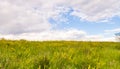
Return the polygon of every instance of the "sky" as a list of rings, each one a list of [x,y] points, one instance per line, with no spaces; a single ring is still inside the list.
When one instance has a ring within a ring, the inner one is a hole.
[[[115,33],[116,33],[120,32],[120,0],[0,0],[0,38],[11,39],[15,39],[38,40],[42,41],[47,40],[68,40],[96,41],[116,41],[115,37]]]

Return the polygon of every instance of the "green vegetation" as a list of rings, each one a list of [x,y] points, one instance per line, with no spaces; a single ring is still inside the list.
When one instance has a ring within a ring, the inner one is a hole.
[[[22,40],[18,41],[4,40],[0,40],[0,69],[120,69],[120,43],[114,42],[86,42],[68,41],[43,41],[45,42],[30,41]]]

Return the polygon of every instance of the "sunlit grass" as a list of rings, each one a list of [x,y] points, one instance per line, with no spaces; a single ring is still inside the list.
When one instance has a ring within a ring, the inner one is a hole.
[[[43,42],[31,41],[19,40],[21,41],[2,40],[0,40],[0,69],[120,69],[120,43],[114,42],[87,42],[69,41],[47,41]]]

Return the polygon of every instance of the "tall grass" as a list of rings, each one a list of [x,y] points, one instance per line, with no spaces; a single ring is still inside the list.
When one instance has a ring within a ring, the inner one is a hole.
[[[91,42],[67,41],[47,41],[41,42],[33,41],[19,40],[21,41],[4,40],[0,40],[0,69],[120,69],[120,43],[114,42]]]

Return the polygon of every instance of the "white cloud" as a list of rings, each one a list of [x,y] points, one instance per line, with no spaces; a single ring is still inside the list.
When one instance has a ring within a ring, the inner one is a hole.
[[[82,1],[78,0],[74,1],[74,0],[69,1],[69,0],[51,0],[52,1],[48,0],[0,0],[0,33],[6,34],[10,34],[10,33],[14,34],[30,32],[38,32],[50,29],[51,27],[50,23],[48,21],[49,18],[53,18],[61,21],[61,20],[65,21],[67,20],[63,19],[62,18],[60,15],[61,12],[64,13],[68,11],[69,11],[69,7],[70,7],[74,10],[71,14],[79,17],[84,20],[93,21],[97,21],[107,19],[112,17],[116,15],[120,16],[120,8],[119,3],[120,5],[120,0],[108,0],[110,1],[104,0],[80,0]]]
[[[115,41],[115,38],[113,37],[107,37],[107,38],[103,36],[105,35],[88,35],[85,31],[74,29],[70,29],[68,30],[56,30],[52,31],[54,30],[50,31],[46,31],[39,33],[25,33],[17,35],[12,35],[14,34],[8,35],[0,35],[0,38],[11,39],[17,40],[21,39],[32,40],[37,40],[41,41],[52,40],[70,40],[85,41]]]
[[[105,30],[106,33],[115,33],[120,32],[120,28],[116,28],[116,29],[109,30]]]
[[[18,34],[26,32],[37,32],[49,29],[50,27],[50,25],[47,20],[46,15],[45,17],[43,16],[42,18],[42,13],[40,13],[31,8],[30,9],[23,6],[16,5],[7,1],[0,1],[0,25],[1,23],[0,28],[0,33],[7,34]]]
[[[104,37],[103,40],[108,41],[119,41],[116,39],[120,36],[116,36],[115,34],[120,32],[120,28],[116,28],[114,29],[108,30],[104,30],[104,35],[103,33]]]
[[[49,18],[53,18],[58,20],[58,18],[63,21],[64,19],[58,14],[61,12],[66,12],[68,11],[67,8],[62,7],[56,8],[56,5],[60,5],[58,4],[65,2],[60,0],[56,1],[56,0],[51,1],[47,0],[48,1],[42,0],[34,0],[36,1],[32,0],[0,0],[0,25],[1,23],[0,28],[0,33],[5,34],[19,34],[33,32],[39,32],[43,31],[50,30],[52,26],[51,25],[48,20]]]
[[[69,30],[58,30],[50,31],[46,31],[39,33],[26,33],[18,35],[4,35],[6,36],[2,35],[1,34],[1,39],[3,37],[7,39],[21,39],[34,40],[69,40],[80,39],[78,40],[85,38],[86,33],[84,31],[73,29]]]
[[[76,0],[78,1],[71,2],[73,5],[75,11],[71,14],[77,16],[84,20],[93,21],[99,21],[108,19],[113,17],[117,15],[120,16],[120,11],[119,13],[120,9],[120,0],[88,0],[90,1],[86,0],[82,1]]]
[[[106,19],[112,18],[113,17],[117,15],[118,16],[120,16],[120,8],[119,3],[120,5],[120,0],[82,0],[75,0],[77,1],[71,0],[0,0],[0,34],[6,34],[1,36],[1,37],[3,36],[7,38],[17,38],[34,39],[52,39],[74,39],[72,40],[76,39],[76,40],[80,38],[81,39],[98,39],[103,38],[102,36],[94,35],[95,36],[90,36],[86,34],[86,32],[78,30],[64,30],[60,31],[50,30],[52,26],[48,21],[49,18],[52,18],[58,21],[66,21],[68,20],[62,17],[61,17],[60,13],[66,13],[71,10],[69,8],[69,7],[73,9],[73,12],[70,14],[79,17],[80,17],[80,19],[94,22],[95,21],[99,21],[104,20],[102,21],[107,21]],[[19,35],[14,35],[14,34],[18,34]],[[109,31],[108,29],[107,31]],[[118,30],[119,32],[119,29]],[[25,33],[27,34],[24,34]],[[34,37],[35,36],[37,37]]]

